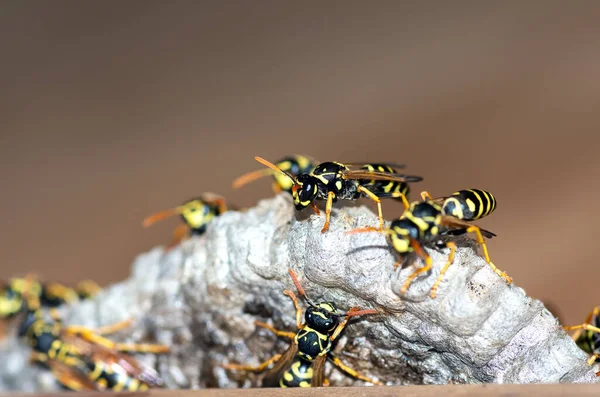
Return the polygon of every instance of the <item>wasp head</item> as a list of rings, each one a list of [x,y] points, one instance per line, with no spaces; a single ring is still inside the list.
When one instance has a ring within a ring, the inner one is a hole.
[[[197,229],[205,226],[208,220],[210,220],[206,218],[209,217],[211,212],[211,207],[200,199],[192,199],[183,204],[180,208],[180,216],[189,227],[193,229]]]
[[[315,330],[324,333],[333,331],[339,322],[339,316],[337,310],[337,308],[333,302],[326,302],[317,304],[308,308],[305,313],[305,323]]]
[[[408,219],[402,218],[393,221],[390,225],[389,239],[395,251],[402,255],[403,254],[407,254],[413,251],[410,241],[411,238],[416,240],[419,236],[419,230],[418,226]]]
[[[314,177],[308,174],[300,174],[297,178],[296,185],[292,189],[292,194],[295,206],[297,210],[303,209],[313,203],[317,196],[318,192],[318,180]]]

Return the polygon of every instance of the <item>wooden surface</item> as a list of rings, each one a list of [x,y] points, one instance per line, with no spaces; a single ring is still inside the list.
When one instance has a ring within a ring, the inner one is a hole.
[[[159,391],[132,393],[126,395],[134,397],[150,396],[159,397],[190,397],[194,396],[203,397],[233,397],[237,396],[250,397],[274,397],[278,396],[289,397],[314,397],[318,396],[349,397],[428,397],[495,396],[509,397],[530,396],[560,397],[575,396],[600,396],[600,385],[584,384],[558,384],[556,385],[465,385],[431,386],[381,387],[362,387],[344,388],[340,387],[303,389],[290,389],[284,390],[275,388],[267,389],[223,389]],[[69,393],[68,397],[92,396],[97,397],[98,393]],[[32,396],[32,394],[3,394],[13,396]],[[49,396],[52,394],[39,394],[36,396]]]

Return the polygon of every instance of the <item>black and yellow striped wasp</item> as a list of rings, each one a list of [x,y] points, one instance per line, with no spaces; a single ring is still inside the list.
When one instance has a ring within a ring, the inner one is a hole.
[[[39,303],[28,297],[28,309],[19,328],[19,336],[32,348],[31,361],[51,370],[58,383],[64,388],[77,391],[99,391],[103,390],[122,391],[146,390],[150,387],[162,387],[163,381],[153,369],[140,363],[127,353],[165,353],[169,351],[168,346],[148,344],[124,344],[116,343],[102,336],[115,332],[130,325],[131,321],[125,321],[95,330],[80,326],[64,326],[55,309],[52,309],[51,318],[45,318],[44,313],[36,307]]]
[[[166,248],[169,249],[180,243],[187,235],[196,236],[204,234],[209,224],[215,217],[219,216],[228,210],[226,202],[222,196],[212,193],[205,193],[197,197],[191,199],[176,207],[158,212],[147,217],[143,221],[143,226],[148,227],[158,221],[175,215],[179,215],[185,224],[181,225],[175,229],[173,242]]]
[[[239,188],[246,184],[263,177],[272,175],[274,179],[272,186],[273,190],[276,194],[285,191],[291,194],[292,192],[293,182],[279,172],[276,172],[272,169],[268,168],[247,173],[235,179],[232,185],[233,188]],[[317,163],[315,160],[310,157],[302,155],[292,155],[282,158],[274,164],[280,169],[295,177],[301,174],[310,173],[314,168]]]
[[[456,245],[453,241],[441,241],[441,237],[461,235],[467,233],[474,233],[477,241],[482,248],[485,260],[495,273],[502,277],[510,284],[512,280],[507,274],[498,269],[490,260],[484,237],[491,238],[496,235],[469,222],[480,219],[492,213],[496,207],[496,198],[489,192],[478,189],[469,189],[455,192],[449,196],[433,199],[429,193],[425,191],[421,193],[422,200],[411,203],[404,199],[405,210],[399,219],[392,221],[390,227],[382,231],[372,228],[355,229],[346,233],[351,234],[372,231],[378,231],[386,234],[394,250],[402,257],[394,266],[398,267],[408,254],[414,253],[425,261],[425,266],[414,271],[407,279],[400,292],[406,293],[411,283],[418,275],[430,271],[433,262],[423,246],[432,246],[436,248],[450,248],[449,259],[442,269],[430,292],[430,296],[434,298],[445,273],[454,260]]]
[[[278,383],[279,387],[318,387],[328,384],[324,374],[325,364],[327,359],[344,372],[354,377],[381,386],[380,382],[362,375],[346,365],[338,358],[331,353],[332,344],[338,337],[349,321],[350,317],[369,314],[377,314],[377,310],[361,310],[355,307],[351,308],[347,313],[340,313],[333,302],[313,303],[306,295],[293,270],[289,268],[289,273],[300,295],[305,299],[309,306],[304,314],[304,325],[302,321],[303,312],[295,294],[288,289],[282,292],[291,298],[296,310],[296,321],[298,330],[296,333],[277,330],[269,324],[256,321],[255,325],[268,329],[278,336],[290,339],[292,343],[284,353],[275,355],[258,366],[253,366],[233,364],[222,364],[223,368],[234,370],[262,372],[271,364],[275,364],[265,376],[265,384],[272,380]]]
[[[16,277],[9,280],[5,285],[0,288],[0,319],[9,319],[20,313],[25,306],[25,290],[29,296],[34,296],[40,301],[40,305],[47,308],[56,307],[66,304],[70,304],[80,300],[92,298],[101,291],[101,287],[93,281],[89,280],[85,280],[78,283],[76,287],[71,288],[59,283],[53,282],[41,283],[34,274],[29,274],[24,277]]]
[[[587,353],[591,355],[590,359],[588,360],[588,364],[592,366],[600,356],[600,306],[595,306],[582,324],[571,326],[562,326],[567,331],[576,330],[571,336],[578,346]],[[600,377],[600,371],[595,374]]]
[[[380,198],[390,198],[399,199],[409,193],[407,182],[416,182],[421,181],[423,177],[398,174],[394,168],[405,167],[401,164],[360,164],[361,168],[352,170],[349,167],[359,164],[344,164],[337,162],[326,162],[318,164],[312,172],[300,174],[295,177],[262,158],[254,157],[259,162],[287,177],[292,184],[292,194],[296,210],[301,210],[311,205],[316,214],[320,214],[314,200],[327,200],[325,213],[326,219],[322,232],[326,232],[329,227],[332,204],[339,200],[356,200],[363,197],[369,198],[377,203],[380,224],[378,228],[383,229],[384,223]]]

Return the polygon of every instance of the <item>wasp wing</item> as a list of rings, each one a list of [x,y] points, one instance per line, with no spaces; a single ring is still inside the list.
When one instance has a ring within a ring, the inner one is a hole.
[[[282,354],[280,358],[271,369],[266,372],[263,379],[263,386],[274,385],[279,386],[279,381],[284,371],[288,369],[291,363],[295,357],[298,350],[298,345],[295,343],[291,343],[287,350]]]
[[[90,380],[83,371],[78,368],[70,366],[57,360],[51,359],[47,363],[57,381],[63,386],[74,391],[98,391],[102,389],[95,383]]]
[[[343,179],[356,180],[383,180],[387,181],[408,182],[416,182],[424,180],[419,176],[383,172],[363,170],[351,170],[343,172]]]
[[[401,163],[385,162],[342,162],[341,163],[350,168],[359,167],[364,167],[369,165],[374,166],[378,166],[380,165],[389,167],[393,169],[399,169],[406,168],[406,164]]]
[[[66,342],[74,346],[81,355],[92,361],[101,361],[107,364],[117,365],[123,369],[128,375],[137,379],[147,384],[151,387],[159,387],[163,385],[163,381],[154,369],[140,362],[132,356],[128,354],[116,351],[105,346],[88,341],[80,337],[76,334],[71,334],[63,332],[64,336],[60,337]]]
[[[311,381],[311,387],[322,387],[325,379],[325,373],[324,375],[325,365],[326,360],[328,355],[323,355],[316,358],[313,363],[313,377]]]
[[[443,215],[441,218],[441,224],[451,229],[444,234],[455,236],[460,235],[467,233],[468,228],[474,225],[466,221],[447,215]],[[483,237],[490,238],[497,236],[492,232],[485,229],[479,228]]]

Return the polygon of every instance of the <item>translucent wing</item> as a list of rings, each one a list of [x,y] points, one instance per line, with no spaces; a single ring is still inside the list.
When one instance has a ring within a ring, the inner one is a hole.
[[[298,350],[297,344],[291,343],[287,350],[283,353],[280,359],[275,363],[274,367],[267,371],[264,377],[263,385],[278,384],[280,378],[285,370],[287,370],[295,357]]]
[[[385,162],[339,162],[350,168],[359,167],[363,167],[366,165],[381,165],[390,167],[394,169],[397,169],[406,168],[406,164],[401,163]]]
[[[66,342],[76,347],[80,354],[94,361],[101,361],[108,364],[115,364],[121,367],[128,375],[148,384],[151,387],[159,387],[163,385],[163,381],[155,370],[144,364],[128,354],[113,350],[101,345],[90,342],[81,338],[76,335],[70,334],[65,332],[61,338]]]
[[[387,181],[410,182],[416,182],[424,180],[419,176],[391,173],[380,172],[364,170],[350,170],[343,173],[343,179],[360,180],[383,180]]]
[[[466,233],[466,229],[474,225],[466,221],[462,220],[451,216],[445,215],[441,217],[441,224],[451,229],[445,234],[450,235],[460,235]],[[492,232],[480,228],[481,234],[487,238],[491,238],[497,236]]]
[[[322,387],[324,382],[325,377],[324,373],[326,358],[327,360],[327,355],[323,355],[316,358],[313,363],[313,377],[311,383],[311,387]]]
[[[57,360],[49,360],[48,365],[57,381],[66,388],[76,391],[96,391],[101,390],[99,386],[87,378],[85,373],[77,368],[69,366]]]

